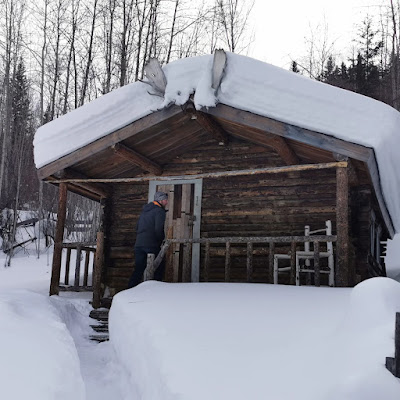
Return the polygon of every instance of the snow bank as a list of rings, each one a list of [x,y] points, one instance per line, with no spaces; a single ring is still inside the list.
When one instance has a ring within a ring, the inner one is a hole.
[[[387,276],[392,278],[400,282],[400,234],[396,234],[392,240],[388,240],[387,250],[385,260]]]
[[[16,290],[12,291],[2,290],[0,294],[0,388],[1,398],[12,399],[68,400],[72,399],[81,400],[85,399],[85,390],[80,371],[78,355],[72,338],[49,297],[44,296],[23,290]]]
[[[218,102],[234,107],[301,127],[330,135],[375,149],[386,203],[393,218],[396,230],[400,232],[400,206],[397,200],[400,196],[400,175],[396,173],[400,160],[399,144],[400,136],[400,113],[389,106],[376,100],[306,78],[302,76],[244,56],[228,53],[227,69],[220,88],[216,96],[211,89],[212,55],[179,60],[166,65],[164,69],[168,82],[164,100],[148,93],[152,91],[149,85],[141,82],[130,84],[101,97],[39,128],[34,140],[35,165],[39,168],[157,110],[172,104],[183,105],[194,92],[195,107],[214,107]]]
[[[111,341],[120,360],[130,372],[132,386],[138,389],[140,399],[248,399],[310,400],[333,399],[398,399],[400,395],[400,383],[384,368],[385,356],[393,356],[394,315],[400,308],[400,284],[386,278],[376,278],[363,283],[353,289],[278,286],[262,284],[169,284],[157,282],[146,282],[133,289],[115,295],[110,314],[110,329]]]

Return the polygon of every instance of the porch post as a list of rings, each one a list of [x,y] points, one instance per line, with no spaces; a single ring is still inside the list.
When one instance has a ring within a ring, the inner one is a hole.
[[[97,232],[95,257],[93,267],[93,275],[92,279],[93,293],[92,305],[94,309],[100,308],[101,304],[101,281],[102,273],[104,266],[104,247],[105,229],[106,207],[107,209],[106,199],[102,198],[100,202],[100,220],[99,231]]]
[[[336,286],[345,287],[349,285],[349,188],[348,167],[337,167],[336,172],[337,185],[336,202],[336,228],[337,232],[336,253]]]
[[[61,267],[62,251],[62,246],[64,229],[66,217],[67,189],[67,183],[60,183],[59,188],[59,199],[57,215],[57,220],[55,236],[54,241],[54,249],[52,265],[52,271],[49,295],[59,295],[59,287]]]

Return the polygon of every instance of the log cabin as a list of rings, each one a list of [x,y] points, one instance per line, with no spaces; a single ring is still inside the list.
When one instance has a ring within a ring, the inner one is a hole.
[[[77,249],[77,276],[73,288],[80,287],[79,274],[81,251],[95,252],[92,284],[88,284],[88,256],[85,262],[86,277],[83,286],[93,288],[93,306],[100,307],[102,298],[126,289],[134,264],[135,227],[143,205],[152,200],[156,189],[169,192],[169,202],[166,220],[166,241],[162,251],[166,259],[165,280],[169,282],[245,282],[347,287],[373,276],[386,276],[382,246],[399,228],[399,206],[395,200],[400,184],[393,171],[396,167],[393,145],[399,138],[400,117],[397,111],[377,101],[321,83],[249,58],[217,50],[214,55],[179,60],[161,68],[157,60],[151,60],[146,68],[146,81],[133,83],[103,96],[39,128],[35,138],[35,159],[40,180],[59,186],[59,204],[50,294],[59,294],[62,265],[70,263],[72,245],[64,244],[63,231],[68,191],[74,192],[100,203],[102,216],[95,247],[80,243]],[[63,258],[63,249],[67,250],[66,262]]]

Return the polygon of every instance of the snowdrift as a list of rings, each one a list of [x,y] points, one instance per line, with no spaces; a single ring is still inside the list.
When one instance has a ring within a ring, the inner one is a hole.
[[[85,400],[85,390],[80,370],[78,355],[72,338],[56,309],[52,304],[52,298],[24,290],[2,290],[0,294],[0,397],[4,399],[71,400]]]
[[[388,278],[376,278],[364,282],[352,289],[278,286],[262,284],[236,284],[208,283],[170,284],[150,281],[115,295],[110,313],[110,338],[120,361],[130,373],[132,387],[137,391],[140,399],[191,399],[270,399],[288,400],[355,399],[399,399],[400,383],[384,366],[386,356],[393,356],[394,350],[393,340],[395,312],[400,310],[400,284]]]

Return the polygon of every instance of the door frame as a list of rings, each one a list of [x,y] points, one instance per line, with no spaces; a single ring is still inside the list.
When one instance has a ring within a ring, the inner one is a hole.
[[[148,203],[153,201],[157,186],[164,185],[194,184],[194,202],[193,213],[194,217],[193,228],[193,239],[200,239],[201,215],[202,192],[203,180],[202,178],[196,179],[174,179],[171,177],[164,177],[168,180],[157,180],[149,181],[149,188]],[[193,243],[192,248],[192,259],[191,278],[191,282],[199,282],[200,278],[200,243]]]

